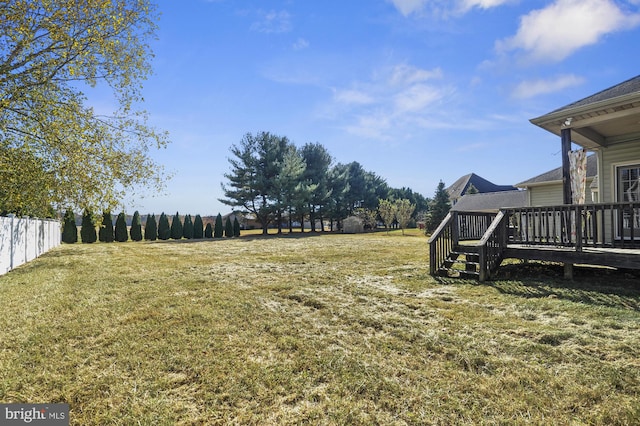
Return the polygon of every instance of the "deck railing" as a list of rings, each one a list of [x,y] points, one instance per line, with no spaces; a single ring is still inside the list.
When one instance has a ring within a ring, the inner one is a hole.
[[[508,215],[501,211],[494,218],[492,222],[485,232],[479,243],[479,281],[484,281],[489,278],[491,274],[500,264],[502,260],[504,251],[506,249],[508,237]]]
[[[600,203],[595,204],[530,207],[511,209],[506,211],[509,216],[509,225],[512,230],[509,236],[509,243],[531,245],[549,245],[571,247],[579,251],[584,247],[633,248],[640,248],[640,203]]]
[[[430,249],[429,251],[430,261],[430,274],[434,275],[436,272],[452,252],[458,240],[457,233],[458,226],[453,227],[454,221],[454,214],[450,212],[443,220],[438,227],[432,234],[428,241]]]

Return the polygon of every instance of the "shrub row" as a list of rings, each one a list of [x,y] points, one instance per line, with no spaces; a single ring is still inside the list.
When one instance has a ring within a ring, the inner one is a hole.
[[[98,240],[102,242],[117,242],[149,240],[149,241],[174,239],[179,240],[183,238],[190,239],[240,237],[240,226],[236,217],[232,223],[228,216],[223,226],[222,216],[218,213],[214,225],[208,223],[204,226],[202,218],[199,214],[192,220],[191,215],[186,215],[183,222],[177,212],[170,223],[167,215],[163,211],[157,222],[154,214],[147,215],[143,233],[141,220],[138,210],[133,215],[130,229],[127,229],[125,212],[118,214],[114,228],[111,212],[107,211],[103,213],[101,222],[96,234],[96,221],[91,211],[84,210],[80,230],[80,238],[83,243],[93,243]],[[76,243],[78,239],[78,231],[73,211],[67,210],[64,217],[62,239],[63,243]]]

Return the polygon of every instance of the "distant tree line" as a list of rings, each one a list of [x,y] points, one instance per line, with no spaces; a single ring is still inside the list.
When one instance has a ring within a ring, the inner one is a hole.
[[[190,215],[185,215],[183,221],[177,212],[171,220],[163,211],[156,222],[155,214],[147,215],[143,231],[140,214],[137,210],[132,217],[130,228],[127,226],[125,212],[119,213],[116,219],[114,228],[112,213],[106,210],[98,223],[90,209],[85,209],[82,215],[82,220],[80,228],[80,239],[83,243],[106,242],[125,242],[129,240],[138,241],[146,240],[150,241],[161,240],[200,239],[205,238],[240,237],[240,224],[236,216],[233,221],[229,215],[224,222],[222,216],[218,214],[213,225],[208,222],[205,227],[201,215],[196,215],[193,220]],[[63,222],[62,241],[69,244],[78,242],[78,230],[75,215],[69,208],[65,213]]]
[[[221,185],[225,196],[219,201],[230,206],[239,207],[256,217],[265,235],[270,224],[275,223],[280,234],[285,223],[291,232],[294,222],[299,222],[302,227],[307,219],[312,232],[316,230],[316,222],[324,223],[328,221],[333,231],[335,225],[339,230],[341,221],[361,210],[376,211],[381,199],[406,200],[415,207],[412,215],[413,219],[427,211],[429,200],[408,188],[395,189],[389,187],[384,179],[372,172],[367,171],[356,161],[346,164],[336,163],[324,146],[318,143],[308,143],[298,148],[288,138],[261,131],[255,135],[247,133],[238,144],[230,148],[232,156],[229,160],[231,170],[223,176],[228,180]]]

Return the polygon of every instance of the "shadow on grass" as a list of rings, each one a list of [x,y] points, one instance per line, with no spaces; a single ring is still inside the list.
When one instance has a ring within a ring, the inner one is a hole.
[[[563,277],[564,272],[563,265],[543,262],[530,262],[528,263],[508,264],[500,267],[493,279],[482,284],[492,286],[502,293],[528,298],[554,298],[593,305],[630,309],[640,312],[640,271],[622,270],[574,266],[574,280],[568,280]]]

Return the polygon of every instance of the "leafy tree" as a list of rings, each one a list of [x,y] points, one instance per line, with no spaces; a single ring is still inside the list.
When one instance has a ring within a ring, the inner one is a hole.
[[[213,229],[211,223],[207,223],[205,229],[204,234],[205,238],[213,238]]]
[[[390,226],[396,218],[397,210],[397,205],[390,200],[386,199],[380,199],[379,202],[378,211],[381,218],[384,224],[388,234]]]
[[[222,218],[220,213],[219,213],[216,218],[215,223],[213,235],[214,238],[220,238],[224,235],[223,234],[224,231]]]
[[[95,220],[92,213],[90,209],[85,209],[83,214],[80,233],[81,239],[83,243],[92,243],[96,242],[97,238],[96,229],[96,225]]]
[[[224,235],[229,238],[233,237],[233,226],[229,216],[226,218],[225,225]]]
[[[429,212],[427,220],[427,232],[433,232],[447,215],[451,207],[449,196],[446,191],[444,182],[440,181],[438,185],[433,199],[429,207]]]
[[[0,165],[0,210],[8,209],[41,215],[53,205],[81,205],[91,209],[113,205],[133,187],[151,185],[158,188],[164,179],[162,169],[152,161],[148,151],[153,147],[164,147],[167,141],[167,135],[146,125],[147,114],[136,106],[142,98],[141,84],[151,72],[150,62],[153,55],[147,41],[155,37],[157,14],[156,7],[148,0],[100,0],[79,2],[75,0],[12,0],[3,2],[0,11],[0,158],[16,160],[10,170]],[[81,88],[98,86],[111,89],[117,108],[111,115],[97,112],[87,104]],[[14,184],[22,181],[22,187]]]
[[[101,242],[114,242],[114,231],[111,212],[107,210],[103,212],[101,224],[98,233],[98,240]]]
[[[224,175],[229,183],[221,185],[226,198],[218,200],[230,206],[239,206],[254,214],[262,226],[263,234],[267,234],[268,225],[271,221],[278,207],[278,197],[274,185],[280,172],[284,157],[290,144],[286,137],[280,137],[267,132],[261,132],[256,135],[246,134],[239,144],[232,146],[231,151],[234,158],[230,158],[231,172]]]
[[[143,239],[142,230],[141,220],[139,212],[136,210],[133,215],[132,220],[130,231],[130,236],[132,241],[140,241]]]
[[[158,239],[163,240],[168,240],[171,236],[171,230],[168,218],[166,214],[162,212],[159,218],[158,225]]]
[[[62,237],[62,242],[69,244],[77,243],[78,239],[78,233],[75,219],[75,215],[71,209],[67,209],[65,213],[64,218]]]
[[[170,234],[172,239],[176,239],[177,240],[182,239],[183,235],[183,226],[178,212],[177,211],[173,218],[171,224],[171,232]]]
[[[365,227],[372,230],[375,230],[377,226],[377,222],[378,212],[375,210],[359,208],[354,211],[354,215],[362,220]]]
[[[184,221],[183,230],[183,237],[187,239],[191,239],[193,238],[194,230],[193,223],[190,215],[188,213],[185,217]]]
[[[144,234],[145,240],[154,241],[158,238],[158,228],[154,213],[153,215],[147,215],[145,226]]]
[[[128,239],[128,234],[127,230],[126,217],[124,212],[120,212],[117,217],[115,227],[115,240],[118,242],[126,242]]]
[[[396,220],[402,231],[403,236],[405,230],[411,219],[412,215],[415,210],[416,206],[407,199],[401,199],[395,201]]]
[[[241,236],[240,229],[240,225],[238,220],[236,215],[236,217],[234,217],[233,228],[233,236],[235,237],[239,237]]]
[[[198,214],[197,214],[194,220],[193,227],[193,238],[196,239],[202,239],[203,237],[203,224],[202,217]]]

